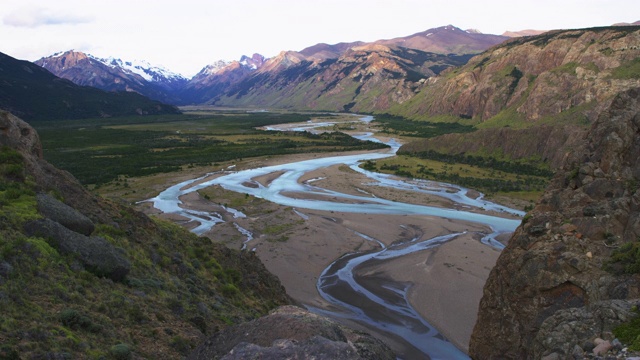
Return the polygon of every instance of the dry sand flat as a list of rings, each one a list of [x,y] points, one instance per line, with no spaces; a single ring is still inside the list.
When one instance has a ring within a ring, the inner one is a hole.
[[[480,243],[477,235],[468,233],[431,250],[414,253],[394,262],[390,261],[381,262],[378,266],[360,269],[359,275],[365,276],[376,273],[378,277],[391,279],[412,284],[409,291],[409,300],[414,307],[428,322],[436,327],[442,334],[459,348],[466,352],[477,314],[479,301],[481,297],[484,284],[500,252]]]

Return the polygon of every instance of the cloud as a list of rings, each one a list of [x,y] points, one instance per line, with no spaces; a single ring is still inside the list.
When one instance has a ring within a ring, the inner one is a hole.
[[[71,25],[87,23],[94,21],[90,17],[73,14],[56,12],[54,10],[42,8],[36,8],[34,9],[26,9],[18,10],[6,15],[3,19],[3,23],[8,26],[34,28],[49,25]]]

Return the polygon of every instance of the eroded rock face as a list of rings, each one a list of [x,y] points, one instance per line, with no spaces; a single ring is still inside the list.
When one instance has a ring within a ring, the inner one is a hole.
[[[396,357],[386,345],[369,335],[346,328],[326,318],[317,315],[295,306],[282,306],[268,315],[250,322],[228,328],[214,335],[197,348],[187,358],[192,360],[209,359],[304,359],[311,358],[319,360],[327,359],[395,359]]]
[[[39,138],[35,130],[30,125],[6,111],[0,110],[0,146],[5,146],[16,149],[18,152],[29,154],[40,159],[43,157],[42,148]]]
[[[468,117],[484,121],[496,115],[506,108],[513,107],[521,117],[528,121],[534,122],[584,104],[608,100],[618,93],[640,85],[638,77],[628,75],[640,54],[640,28],[633,26],[552,31],[536,36],[514,39],[492,48],[470,60],[466,66],[428,83],[415,98],[401,113],[406,116],[447,114]]]
[[[601,113],[583,140],[583,144],[573,151],[536,206],[513,235],[508,245],[499,258],[486,283],[470,345],[470,355],[476,359],[507,358],[540,358],[555,352],[564,357],[573,345],[557,349],[552,341],[547,340],[554,328],[550,323],[561,323],[568,310],[582,314],[577,318],[588,319],[608,301],[616,299],[631,301],[640,297],[640,280],[638,276],[616,276],[602,269],[614,248],[626,243],[639,240],[640,234],[640,193],[638,185],[640,178],[640,89],[632,89],[616,96],[608,108]],[[589,336],[611,337],[610,330],[622,321],[623,317],[601,322]],[[581,346],[586,332],[582,335],[564,336]],[[568,328],[579,329],[580,319]]]

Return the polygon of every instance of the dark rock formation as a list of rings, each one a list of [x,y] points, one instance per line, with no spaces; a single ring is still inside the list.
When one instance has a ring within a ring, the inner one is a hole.
[[[393,352],[383,343],[369,335],[351,330],[328,319],[294,306],[282,306],[268,315],[253,321],[235,326],[224,330],[214,335],[193,351],[187,358],[192,360],[217,359],[304,359],[311,358],[320,360],[325,359],[395,359]]]
[[[608,300],[592,304],[588,307],[570,308],[557,311],[543,322],[534,341],[535,346],[554,351],[547,355],[557,354],[560,359],[573,354],[577,347],[581,347],[578,353],[592,350],[590,343],[595,335],[612,336],[605,333],[622,322],[628,321],[637,315],[633,310],[634,302],[623,300]]]
[[[77,258],[85,267],[89,271],[99,276],[107,277],[115,281],[119,281],[124,279],[131,269],[130,263],[121,252],[102,237],[89,237],[73,231],[62,225],[50,219],[45,218],[29,222],[25,224],[25,233],[30,236],[38,236],[46,239],[52,247],[56,248],[60,252],[66,254],[71,254]]]
[[[601,112],[580,146],[568,156],[567,160],[535,207],[525,218],[500,256],[486,283],[470,345],[470,355],[476,359],[505,358],[521,359],[538,358],[554,353],[566,357],[575,345],[582,345],[593,336],[611,337],[610,332],[615,325],[628,318],[628,303],[640,298],[640,278],[636,275],[616,275],[603,269],[613,250],[621,245],[638,241],[640,234],[640,117],[640,89],[632,89],[616,96],[605,111]],[[627,300],[624,304],[610,300]],[[589,335],[585,328],[593,329]]]
[[[45,217],[59,223],[72,231],[85,235],[89,235],[94,231],[95,227],[94,223],[88,218],[73,208],[65,204],[46,194],[41,193],[36,196],[39,213]]]
[[[0,145],[9,147],[33,157],[41,159],[43,155],[42,150],[42,146],[38,136],[34,129],[28,124],[22,120],[5,111],[0,110]]]

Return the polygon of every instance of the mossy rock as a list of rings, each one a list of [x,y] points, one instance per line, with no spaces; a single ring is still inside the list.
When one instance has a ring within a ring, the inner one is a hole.
[[[122,281],[131,269],[131,264],[118,249],[103,238],[99,237],[89,237],[72,231],[60,224],[49,219],[40,219],[24,224],[25,232],[30,236],[36,236],[43,237],[53,247],[57,249],[60,253],[73,255],[80,260],[87,270],[98,276],[102,276],[107,277],[115,281]]]

